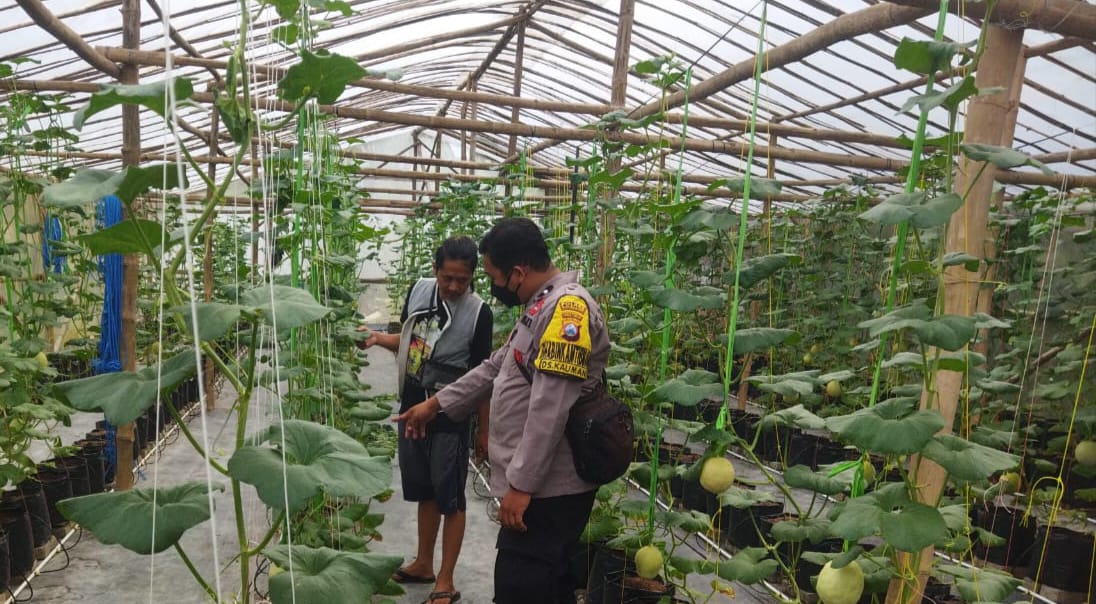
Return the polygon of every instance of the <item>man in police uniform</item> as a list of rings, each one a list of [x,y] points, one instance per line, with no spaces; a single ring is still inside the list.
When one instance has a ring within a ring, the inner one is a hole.
[[[564,430],[571,406],[583,391],[592,390],[601,381],[609,350],[609,333],[600,309],[593,297],[577,282],[577,272],[564,273],[552,264],[542,232],[527,218],[503,218],[479,242],[484,270],[491,280],[491,293],[507,306],[524,305],[524,311],[504,345],[477,368],[399,416],[408,438],[422,438],[426,425],[440,410],[457,419],[474,411],[474,403],[490,393],[489,458],[492,464],[492,492],[502,499],[495,571],[495,602],[500,604],[573,603],[575,586],[566,563],[588,519],[597,486],[578,477]]]

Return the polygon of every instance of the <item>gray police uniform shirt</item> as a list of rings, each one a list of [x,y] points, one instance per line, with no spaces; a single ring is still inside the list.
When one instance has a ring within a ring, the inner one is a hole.
[[[491,486],[494,495],[502,497],[510,486],[540,498],[582,493],[596,489],[598,485],[581,480],[575,471],[570,447],[563,433],[569,412],[581,392],[591,390],[601,381],[610,348],[607,328],[600,306],[577,281],[577,272],[564,272],[547,281],[540,292],[530,300],[504,345],[476,368],[437,393],[441,409],[457,421],[476,411],[476,402],[491,394],[489,452],[492,467]]]

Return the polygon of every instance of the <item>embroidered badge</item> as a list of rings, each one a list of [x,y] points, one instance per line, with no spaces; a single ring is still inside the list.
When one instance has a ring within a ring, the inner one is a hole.
[[[543,372],[580,379],[587,379],[589,359],[592,346],[589,331],[589,310],[584,300],[580,296],[568,295],[560,298],[556,304],[553,315],[540,340],[539,350],[535,363],[536,368]]]

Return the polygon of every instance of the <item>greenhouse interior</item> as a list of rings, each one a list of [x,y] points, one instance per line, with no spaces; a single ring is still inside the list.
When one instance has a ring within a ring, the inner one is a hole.
[[[1096,5],[1086,0],[207,0],[0,0],[0,602],[178,602],[191,603],[531,602],[1078,603],[1096,601]],[[614,419],[585,424],[614,432],[613,475],[591,480],[582,470],[590,454],[571,428],[591,402],[614,405]],[[474,419],[433,419],[416,435],[418,411],[468,409],[473,383],[485,397]],[[460,356],[459,377],[422,381],[444,352]],[[537,229],[506,249],[501,233],[532,223]],[[528,382],[506,383],[508,354]],[[453,240],[476,252],[443,255]],[[524,250],[547,250],[544,267]],[[517,342],[531,341],[528,365]]]

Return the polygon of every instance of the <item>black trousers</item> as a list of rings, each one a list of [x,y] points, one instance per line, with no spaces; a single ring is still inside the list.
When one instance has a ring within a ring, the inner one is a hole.
[[[496,604],[571,604],[575,602],[574,591],[579,587],[569,569],[569,557],[576,551],[579,539],[591,512],[595,491],[585,493],[545,498],[533,498],[523,517],[527,532],[522,532],[501,528],[498,535],[494,582]]]

